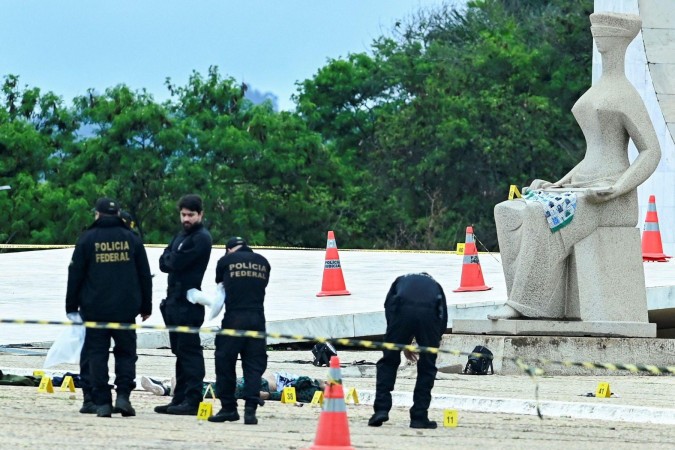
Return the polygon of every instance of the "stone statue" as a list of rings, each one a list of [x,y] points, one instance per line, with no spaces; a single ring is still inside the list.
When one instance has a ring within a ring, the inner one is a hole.
[[[655,171],[661,156],[658,140],[645,107],[638,93],[624,75],[625,50],[641,29],[641,19],[636,15],[612,13],[595,13],[590,16],[592,34],[602,58],[602,76],[573,106],[572,111],[583,132],[587,146],[584,159],[559,180],[553,183],[537,179],[525,190],[525,198],[503,202],[495,206],[495,218],[508,296],[508,302],[488,319],[585,319],[569,312],[569,267],[569,257],[578,243],[590,236],[600,227],[628,229],[637,233],[639,247],[637,187]],[[628,156],[629,139],[633,140],[639,154],[631,165]],[[599,272],[589,276],[601,276],[611,269],[603,268]],[[638,321],[646,322],[646,306]],[[588,280],[597,283],[602,280]]]

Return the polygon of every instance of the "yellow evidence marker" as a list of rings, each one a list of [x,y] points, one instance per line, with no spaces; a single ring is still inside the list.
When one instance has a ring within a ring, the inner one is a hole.
[[[444,410],[444,415],[443,426],[446,427],[457,427],[458,425],[458,411],[456,410]]]
[[[297,402],[296,397],[296,392],[294,387],[286,387],[282,389],[281,403],[295,404]]]
[[[322,405],[324,397],[323,392],[324,391],[318,390],[314,393],[314,394],[312,399],[310,403],[310,405]]]
[[[347,393],[345,399],[347,403],[351,398],[354,404],[359,404],[359,400],[357,390],[353,387],[352,387],[347,390]]]
[[[45,376],[45,372],[42,370],[34,370],[33,373],[33,377],[40,378]]]
[[[213,415],[213,403],[206,401],[207,395],[211,394],[210,398],[215,399],[215,394],[211,383],[209,383],[206,389],[202,400],[199,405],[197,415],[197,420],[206,420]]]
[[[459,255],[463,255],[464,253],[465,247],[465,243],[457,243],[456,251],[455,253]]]
[[[509,195],[508,196],[508,200],[512,200],[515,198],[522,198],[522,196],[516,185],[510,185]]]
[[[596,394],[595,396],[599,398],[607,398],[611,397],[611,395],[610,386],[608,382],[600,382],[596,390]]]
[[[50,377],[44,376],[43,378],[42,376],[38,389],[38,393],[54,393],[54,390],[52,381]]]
[[[200,420],[206,420],[213,415],[213,406],[211,402],[203,401],[201,402],[200,402],[197,414],[197,419]]]
[[[68,390],[71,392],[75,392],[75,387],[74,382],[72,376],[69,375],[65,377],[64,378],[60,387],[60,391],[64,391]]]

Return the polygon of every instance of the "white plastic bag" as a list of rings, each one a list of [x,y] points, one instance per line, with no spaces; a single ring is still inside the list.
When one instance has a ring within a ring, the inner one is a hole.
[[[194,304],[201,304],[210,308],[210,312],[207,320],[213,320],[222,311],[225,301],[225,292],[223,284],[219,283],[216,288],[216,292],[214,296],[210,296],[199,290],[194,288],[187,290],[186,296],[189,301]]]
[[[64,330],[53,343],[48,352],[44,363],[43,368],[48,368],[60,364],[79,364],[80,360],[80,355],[84,342],[86,328],[82,325],[73,325]]]

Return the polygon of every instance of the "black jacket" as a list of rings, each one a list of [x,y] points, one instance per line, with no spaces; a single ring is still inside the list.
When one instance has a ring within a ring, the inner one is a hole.
[[[406,307],[406,314],[411,310],[407,307],[417,308],[432,309],[434,313],[447,328],[448,317],[446,297],[440,284],[435,281],[431,276],[425,273],[418,274],[410,274],[399,276],[392,284],[385,300],[385,311],[395,311],[401,306]]]
[[[78,239],[68,270],[68,281],[66,299],[66,313],[79,311],[86,321],[103,321],[133,323],[137,314],[149,315],[152,311],[152,278],[145,249],[139,237],[130,231],[118,216],[102,216],[91,225]]]
[[[210,234],[202,224],[198,222],[187,231],[183,231],[175,236],[163,253],[159,262],[161,271],[168,274],[168,297],[177,300],[185,299],[187,291],[192,288],[201,289],[201,285],[205,271],[209,262],[212,245],[212,239]]]
[[[218,261],[216,271],[216,283],[223,282],[226,294],[226,314],[233,311],[250,310],[264,311],[265,290],[268,283],[271,269],[270,265],[266,258],[259,254],[255,253],[248,247],[244,246],[235,252],[227,254]]]

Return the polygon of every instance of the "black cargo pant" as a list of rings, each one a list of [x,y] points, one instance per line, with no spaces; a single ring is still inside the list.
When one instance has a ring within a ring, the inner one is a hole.
[[[83,402],[93,401],[92,393],[92,389],[90,381],[89,368],[89,357],[85,350],[85,346],[83,345],[80,356],[80,384],[83,394]]]
[[[407,302],[402,299],[396,299],[393,304],[385,308],[387,323],[385,341],[400,344],[410,344],[414,337],[420,346],[438,347],[444,330],[445,325],[439,316],[439,309],[436,300],[425,302]],[[410,409],[410,416],[412,420],[427,419],[432,390],[437,371],[436,364],[437,354],[421,353],[417,365],[417,377],[413,395],[413,405]],[[394,388],[398,368],[401,361],[401,351],[383,350],[383,357],[377,362],[376,393],[374,404],[374,411],[388,413],[392,406],[392,398],[391,393]]]
[[[244,382],[243,397],[247,407],[259,405],[260,398],[261,378],[267,367],[266,338],[245,338],[217,335],[215,341],[216,345],[215,356],[216,384],[216,396],[220,399],[223,409],[230,411],[235,410],[237,405],[235,396],[236,382],[236,370],[237,356],[241,355]],[[265,321],[264,310],[243,310],[233,311],[227,310],[221,325],[221,328],[258,331],[265,332]]]
[[[197,407],[202,400],[202,385],[205,374],[205,367],[202,347],[199,333],[190,333],[170,332],[169,336],[171,351],[176,356],[175,373],[176,382],[171,403],[175,405],[186,402]],[[182,326],[201,327],[204,321],[204,305],[193,304],[184,299],[168,299],[161,302],[160,310],[167,326]]]
[[[136,386],[135,381],[135,367],[137,359],[136,346],[136,330],[120,330],[87,328],[82,352],[88,359],[88,375],[92,399],[96,405],[112,404],[111,387],[109,383],[108,363],[111,338],[114,342],[113,354],[115,359],[115,384],[118,395],[129,395]]]

